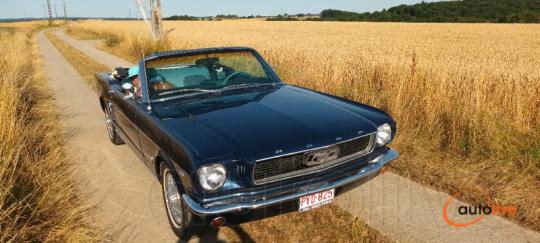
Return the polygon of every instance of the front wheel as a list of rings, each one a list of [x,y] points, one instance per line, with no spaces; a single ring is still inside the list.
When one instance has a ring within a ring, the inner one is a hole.
[[[114,121],[113,108],[111,103],[110,102],[106,104],[105,111],[105,121],[108,134],[109,138],[112,143],[116,145],[120,145],[124,144],[124,142],[121,137],[120,137],[116,131],[116,129],[114,126]]]
[[[186,207],[182,199],[182,195],[178,188],[177,184],[172,172],[164,162],[161,165],[162,184],[162,188],[164,200],[169,222],[171,227],[174,232],[180,239],[184,240],[188,240],[192,231],[194,228],[194,221],[196,218]]]

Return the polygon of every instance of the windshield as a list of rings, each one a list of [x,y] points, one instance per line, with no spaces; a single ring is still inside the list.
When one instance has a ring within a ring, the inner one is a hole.
[[[149,61],[146,62],[146,71],[150,99],[156,100],[183,95],[211,92],[238,87],[255,86],[260,85],[273,84],[279,82],[267,73],[269,72],[250,51],[239,51],[238,52],[210,53],[178,57],[163,58]]]

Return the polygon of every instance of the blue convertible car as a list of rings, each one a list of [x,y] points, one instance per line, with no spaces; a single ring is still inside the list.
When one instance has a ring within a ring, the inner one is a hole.
[[[257,52],[249,48],[231,47],[225,48],[171,51],[150,54],[129,70],[120,68],[112,74],[108,73],[97,74],[100,90],[99,100],[104,112],[109,137],[114,144],[128,143],[162,183],[165,206],[172,229],[181,238],[186,237],[194,226],[209,225],[220,227],[226,224],[236,224],[292,211],[306,211],[332,202],[335,196],[376,176],[382,168],[399,155],[388,146],[396,134],[396,123],[389,115],[378,109],[338,97],[284,83]]]

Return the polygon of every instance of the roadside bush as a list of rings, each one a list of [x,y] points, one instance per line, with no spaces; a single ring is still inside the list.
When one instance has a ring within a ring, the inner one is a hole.
[[[105,43],[108,47],[112,47],[116,46],[122,41],[120,37],[116,35],[112,34],[108,35],[106,35],[105,39]]]

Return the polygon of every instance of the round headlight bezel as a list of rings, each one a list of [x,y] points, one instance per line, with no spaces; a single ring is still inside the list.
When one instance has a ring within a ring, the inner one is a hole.
[[[391,141],[392,137],[392,127],[387,123],[380,125],[377,129],[376,138],[375,140],[377,145],[380,146],[384,146],[388,144]]]
[[[200,167],[197,172],[198,178],[200,184],[203,189],[210,192],[215,191],[223,187],[226,180],[227,173],[225,167],[221,164],[218,163],[214,164],[205,165]],[[218,178],[210,178],[213,176]],[[218,180],[213,182],[212,180]]]

